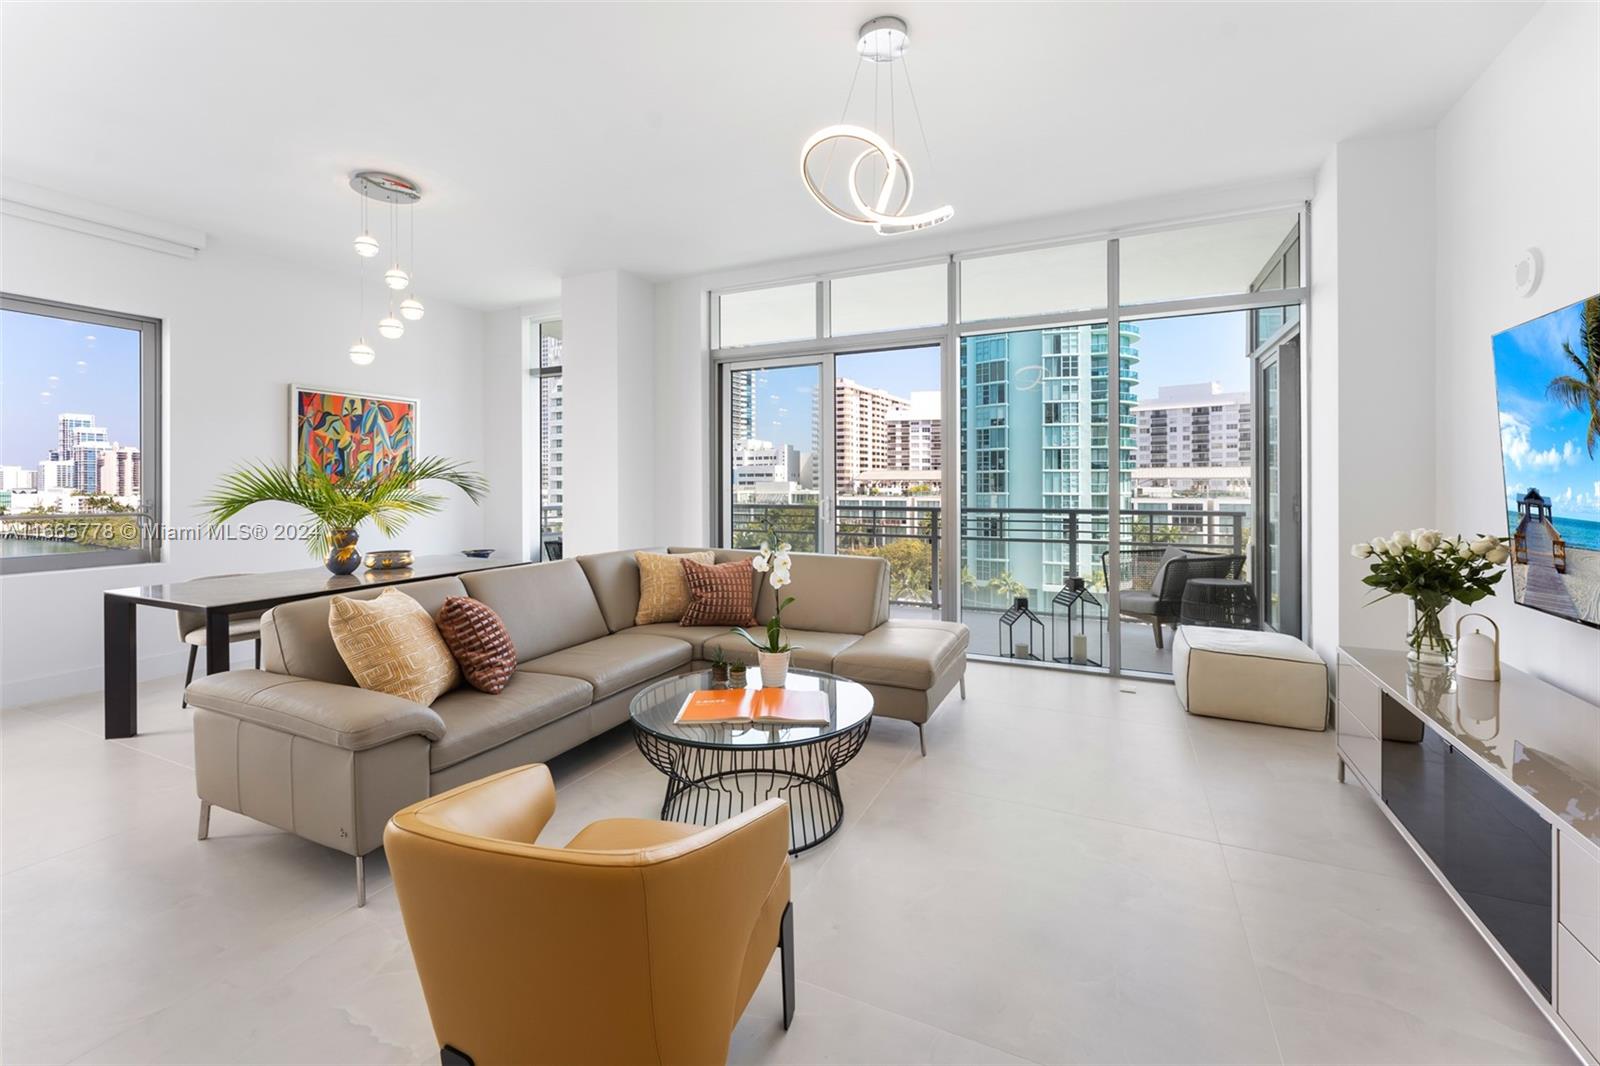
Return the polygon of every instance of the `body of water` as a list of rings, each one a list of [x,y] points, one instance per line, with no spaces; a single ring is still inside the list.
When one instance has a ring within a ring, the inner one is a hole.
[[[97,550],[92,546],[64,540],[35,538],[9,537],[0,537],[0,557],[22,557],[52,554],[62,554],[93,550]]]
[[[1552,524],[1569,547],[1600,551],[1600,521],[1563,517],[1558,515]],[[1508,511],[1509,530],[1515,531],[1518,521],[1518,517],[1515,511]]]

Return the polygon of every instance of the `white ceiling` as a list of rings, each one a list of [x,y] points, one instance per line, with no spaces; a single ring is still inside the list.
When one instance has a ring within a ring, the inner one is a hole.
[[[562,275],[618,267],[662,278],[886,240],[831,219],[807,196],[796,173],[799,144],[817,127],[836,121],[854,64],[854,27],[887,10],[911,22],[913,76],[937,167],[932,180],[919,168],[918,204],[954,203],[958,213],[945,232],[1187,190],[1310,172],[1343,137],[1432,124],[1531,15],[1534,5],[1515,3],[1195,3],[1045,4],[844,2],[708,4],[6,4],[3,10],[3,155],[6,176],[259,246],[300,261],[349,267],[357,207],[344,179],[354,168],[387,168],[415,178],[428,194],[418,213],[418,290],[489,308],[555,296]],[[914,257],[923,235],[897,238]],[[901,136],[916,167],[918,146]]]

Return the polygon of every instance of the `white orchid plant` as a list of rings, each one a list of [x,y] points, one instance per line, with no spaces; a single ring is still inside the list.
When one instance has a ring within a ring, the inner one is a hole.
[[[1371,560],[1371,570],[1362,582],[1384,593],[1371,603],[1399,594],[1411,599],[1418,615],[1408,641],[1415,653],[1434,647],[1449,656],[1452,644],[1444,634],[1438,616],[1452,601],[1470,605],[1492,594],[1494,585],[1500,581],[1504,572],[1497,569],[1506,563],[1511,555],[1503,539],[1486,535],[1470,538],[1463,535],[1449,537],[1434,529],[1395,531],[1388,539],[1380,537],[1352,546],[1351,553],[1356,559]]]
[[[769,541],[762,541],[751,564],[756,571],[768,574],[768,581],[776,595],[777,603],[772,617],[766,624],[766,641],[758,640],[743,627],[735,627],[734,631],[743,636],[757,651],[778,654],[795,650],[782,639],[781,611],[794,602],[794,596],[782,597],[780,591],[791,583],[791,544],[781,541],[774,550]]]

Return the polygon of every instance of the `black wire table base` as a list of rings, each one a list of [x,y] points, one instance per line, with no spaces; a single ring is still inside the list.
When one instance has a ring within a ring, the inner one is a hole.
[[[871,723],[870,715],[854,726],[811,742],[779,747],[702,747],[668,739],[635,726],[635,741],[645,758],[668,778],[661,819],[711,826],[771,798],[783,798],[789,803],[791,854],[798,854],[828,839],[841,825],[844,807],[837,772],[863,748]]]

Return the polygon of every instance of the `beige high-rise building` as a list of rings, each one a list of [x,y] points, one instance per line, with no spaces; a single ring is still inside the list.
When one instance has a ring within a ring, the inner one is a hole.
[[[98,492],[115,497],[139,497],[141,488],[141,467],[140,450],[135,447],[126,447],[119,444],[114,444],[98,452]]]
[[[889,468],[889,435],[890,415],[909,409],[909,401],[885,390],[862,385],[846,377],[835,380],[835,452],[837,493],[841,497],[855,494],[865,472]]]

